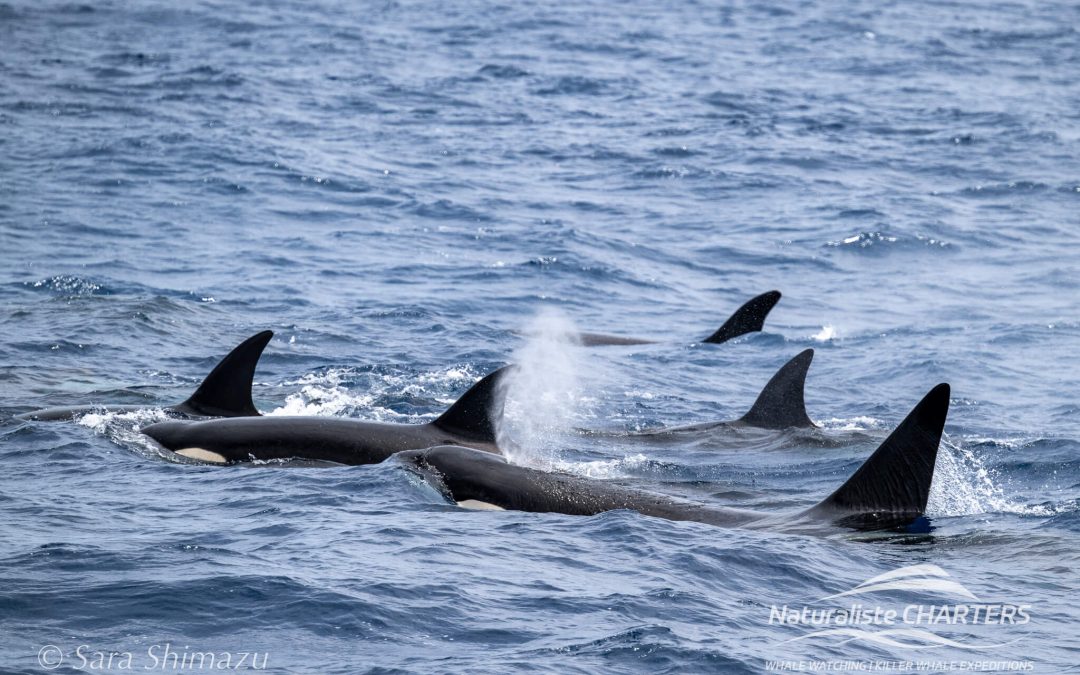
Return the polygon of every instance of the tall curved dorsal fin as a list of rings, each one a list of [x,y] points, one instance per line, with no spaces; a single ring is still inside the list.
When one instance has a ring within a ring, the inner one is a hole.
[[[751,409],[739,421],[750,426],[772,429],[815,426],[808,416],[805,407],[804,392],[806,375],[814,354],[814,349],[807,349],[796,356],[779,369],[762,390]]]
[[[750,299],[734,312],[731,316],[717,331],[702,342],[717,344],[725,342],[733,338],[752,332],[761,331],[767,316],[772,309],[782,297],[780,292],[775,289]]]
[[[256,416],[260,414],[253,404],[251,392],[254,373],[261,354],[273,335],[273,331],[263,331],[247,339],[235,348],[217,364],[189,399],[174,407],[178,411],[196,415],[222,417]]]
[[[915,518],[924,514],[933,477],[938,449],[949,407],[950,385],[943,383],[933,387],[888,437],[842,486],[809,512],[822,511],[832,515],[864,516],[874,522],[894,517]]]
[[[496,424],[502,413],[504,397],[499,388],[502,378],[516,366],[508,365],[490,373],[465,392],[454,404],[432,423],[443,430],[457,434],[468,439],[496,443]]]

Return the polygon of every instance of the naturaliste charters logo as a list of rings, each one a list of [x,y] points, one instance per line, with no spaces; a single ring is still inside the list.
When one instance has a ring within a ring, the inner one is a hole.
[[[862,641],[895,648],[918,649],[949,647],[972,650],[997,648],[1018,642],[1019,637],[1004,642],[986,643],[960,639],[957,635],[945,636],[940,632],[979,627],[1012,627],[1029,624],[1031,604],[984,602],[937,565],[921,564],[902,568],[873,577],[849,590],[824,597],[807,606],[771,605],[768,624],[812,628],[811,632],[784,640],[780,644],[823,639],[837,645]],[[927,595],[944,595],[952,601],[896,605],[871,604],[863,596],[884,591],[905,591]]]

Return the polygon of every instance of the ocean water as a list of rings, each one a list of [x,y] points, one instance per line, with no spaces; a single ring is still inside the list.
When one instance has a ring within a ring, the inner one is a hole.
[[[1070,2],[581,2],[577,3],[109,2],[0,3],[0,624],[2,672],[200,671],[190,654],[208,652],[278,673],[765,672],[776,658],[809,664],[893,664],[891,672],[940,671],[966,664],[1057,673],[1077,668],[1080,509],[1080,6]],[[195,467],[169,462],[136,430],[188,395],[219,357],[246,336],[267,328],[277,332],[256,372],[255,400],[262,411],[412,422],[431,420],[483,373],[513,360],[524,365],[507,406],[515,460],[712,503],[782,512],[811,506],[843,481],[933,384],[950,381],[954,394],[930,502],[930,535],[882,538],[843,532],[817,537],[723,529],[614,512],[592,517],[459,510],[397,465]],[[621,432],[739,417],[775,369],[807,346],[817,350],[806,387],[809,415],[825,428],[812,434],[708,433],[652,442],[618,437]],[[774,607],[843,606],[852,596],[865,608],[975,603],[1022,606],[1030,621],[922,625],[923,633],[848,633],[769,621]],[[762,331],[720,346],[699,344],[745,299],[775,287],[785,294]],[[146,411],[47,424],[14,419],[34,407],[87,403],[144,403]],[[914,566],[937,587],[878,589],[823,602],[872,578]],[[658,344],[583,350],[563,338],[574,329],[656,338]]]

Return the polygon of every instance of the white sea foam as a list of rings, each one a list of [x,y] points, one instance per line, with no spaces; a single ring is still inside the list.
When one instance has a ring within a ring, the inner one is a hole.
[[[994,472],[986,467],[982,458],[963,446],[955,444],[943,437],[940,446],[927,508],[928,516],[950,516],[973,515],[988,513],[1009,513],[1029,515],[1051,515],[1051,510],[1041,506],[1027,506],[1010,499],[1000,485]]]
[[[889,428],[887,424],[879,419],[867,416],[858,416],[849,418],[831,418],[823,420],[814,420],[818,425],[827,430],[846,431],[862,431]]]
[[[617,478],[626,476],[628,471],[641,466],[648,461],[647,456],[641,453],[637,453],[619,458],[614,458],[606,460],[578,461],[565,461],[557,458],[544,468],[556,471],[561,471],[595,479],[606,479]]]
[[[165,453],[157,443],[141,432],[141,428],[156,423],[172,419],[163,408],[147,408],[125,412],[93,412],[82,415],[75,419],[76,424],[89,428],[95,433],[106,437],[121,446],[134,447],[140,454],[150,457],[166,457],[173,453]]]
[[[300,391],[288,395],[281,406],[265,414],[269,416],[284,415],[296,416],[341,415],[351,409],[370,405],[375,398],[369,393],[354,394],[342,385],[343,380],[355,373],[352,368],[331,368],[319,373],[308,373],[298,379],[285,383],[289,385],[301,385]]]
[[[264,414],[271,416],[280,415],[303,416],[347,416],[361,410],[364,418],[385,421],[414,423],[424,421],[423,417],[405,414],[375,404],[383,395],[402,394],[417,397],[429,396],[447,407],[456,400],[456,396],[439,394],[446,384],[463,382],[470,386],[481,378],[467,366],[453,366],[419,374],[387,373],[371,377],[362,392],[355,392],[346,384],[358,376],[358,371],[349,367],[333,367],[317,373],[309,373],[297,379],[285,382],[284,386],[301,386],[300,390],[288,395],[282,405]]]

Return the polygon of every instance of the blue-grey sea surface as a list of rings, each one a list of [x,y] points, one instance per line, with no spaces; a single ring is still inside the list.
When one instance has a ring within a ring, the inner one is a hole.
[[[519,2],[147,1],[16,2],[0,5],[0,671],[103,672],[147,669],[166,653],[257,654],[266,670],[279,673],[764,672],[773,660],[870,663],[995,661],[1053,674],[1076,669],[1080,552],[1080,5],[1067,1]],[[257,369],[254,398],[261,411],[417,423],[433,419],[481,375],[512,360],[524,364],[506,411],[516,461],[711,503],[780,512],[808,508],[844,481],[933,384],[952,383],[952,405],[930,502],[930,534],[888,538],[841,531],[818,537],[673,523],[621,511],[590,517],[461,510],[399,466],[196,466],[170,461],[137,431],[187,395],[230,347],[263,328],[276,333]],[[1025,606],[1026,622],[921,626],[923,633],[843,634],[769,621],[773,607],[952,605],[978,603]],[[805,390],[809,414],[824,430],[805,434],[726,432],[620,439],[624,432],[740,417],[778,366],[808,346],[817,350]],[[700,343],[745,299],[775,287],[785,294],[762,331],[719,346]],[[145,405],[137,414],[92,414],[68,423],[23,422],[14,416],[39,407],[93,402]],[[818,602],[878,576],[914,566],[940,590],[892,588]],[[559,339],[571,328],[658,339],[651,345],[584,350]],[[194,673],[181,656],[160,666]]]

